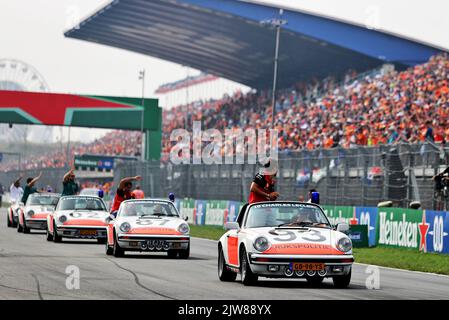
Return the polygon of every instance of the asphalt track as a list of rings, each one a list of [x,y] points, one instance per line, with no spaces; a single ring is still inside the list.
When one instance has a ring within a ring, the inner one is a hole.
[[[265,300],[270,299],[421,299],[449,299],[449,277],[443,276],[383,268],[379,268],[380,289],[368,289],[366,285],[368,274],[366,265],[354,265],[351,286],[347,289],[334,289],[331,279],[326,279],[320,288],[310,288],[304,280],[284,280],[262,279],[256,287],[245,287],[240,282],[228,283],[220,282],[217,276],[217,250],[215,241],[193,238],[191,244],[191,258],[187,260],[170,259],[164,254],[128,254],[123,258],[116,258],[105,255],[104,245],[100,245],[93,241],[74,241],[66,240],[62,243],[47,242],[44,233],[33,231],[29,234],[18,233],[16,229],[6,227],[6,211],[2,208],[0,215],[0,299],[148,299],[152,300],[161,299],[189,300],[216,299],[236,300],[245,299]],[[66,268],[72,265],[78,267],[80,272],[80,289],[67,289],[66,284],[67,277]]]

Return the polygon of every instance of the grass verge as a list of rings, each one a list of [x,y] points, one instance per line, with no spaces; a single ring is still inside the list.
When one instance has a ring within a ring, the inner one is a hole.
[[[449,275],[449,255],[444,254],[426,253],[420,252],[413,250],[376,247],[372,248],[354,248],[354,254],[356,262],[401,269],[435,273]],[[218,226],[202,226],[190,225],[190,235],[194,237],[204,238],[208,239],[217,240],[227,231],[222,227]]]
[[[420,252],[413,250],[376,247],[374,248],[354,248],[354,255],[356,262],[370,264],[407,270],[427,272],[449,275],[449,255],[445,254],[427,253]]]
[[[223,227],[219,226],[204,226],[190,225],[190,235],[193,237],[203,238],[215,240],[218,240],[226,231]]]

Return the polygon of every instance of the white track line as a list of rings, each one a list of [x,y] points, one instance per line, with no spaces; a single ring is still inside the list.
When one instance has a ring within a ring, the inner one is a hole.
[[[412,273],[417,273],[427,275],[437,276],[441,277],[445,277],[449,278],[449,275],[439,274],[435,273],[418,271],[403,269],[389,267],[381,266],[373,264],[355,263],[354,264],[365,266],[375,266],[381,268],[386,269],[403,272]]]

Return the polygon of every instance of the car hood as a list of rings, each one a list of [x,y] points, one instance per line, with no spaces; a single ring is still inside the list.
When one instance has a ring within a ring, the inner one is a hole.
[[[34,205],[30,206],[26,206],[24,210],[25,214],[26,213],[31,210],[35,212],[36,214],[41,213],[47,213],[47,214],[54,211],[55,207],[53,206],[45,206],[37,205]]]
[[[106,219],[110,214],[106,211],[84,210],[65,210],[56,212],[57,219],[58,218],[63,215],[67,216],[67,220],[62,225],[70,225],[105,226],[107,226]]]
[[[163,217],[159,218],[149,217],[121,217],[116,220],[115,224],[118,228],[125,222],[127,222],[131,225],[131,229],[126,233],[133,234],[152,234],[175,235],[181,235],[178,229],[181,224],[187,224],[184,220],[178,217]]]

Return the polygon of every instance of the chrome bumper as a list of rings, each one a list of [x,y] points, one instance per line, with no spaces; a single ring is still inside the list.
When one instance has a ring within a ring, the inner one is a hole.
[[[118,235],[118,243],[123,249],[137,251],[143,251],[162,252],[170,250],[184,250],[188,249],[190,242],[190,237],[185,235],[178,235],[168,236],[154,235],[135,234],[131,235]]]

